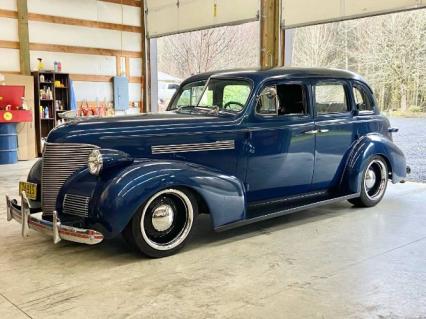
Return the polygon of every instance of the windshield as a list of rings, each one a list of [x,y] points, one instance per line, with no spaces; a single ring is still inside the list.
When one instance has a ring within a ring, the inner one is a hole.
[[[191,106],[195,106],[199,99],[202,93],[207,80],[203,81],[200,81],[189,83],[183,86],[178,92],[170,104],[168,110],[175,110],[180,107]]]
[[[208,108],[213,110],[237,113],[242,111],[245,107],[251,92],[251,86],[249,82],[244,80],[230,79],[210,79],[199,101],[197,106],[203,108]]]

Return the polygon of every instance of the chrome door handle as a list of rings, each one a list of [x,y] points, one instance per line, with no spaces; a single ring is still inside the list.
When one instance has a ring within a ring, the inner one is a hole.
[[[330,131],[327,129],[320,129],[319,132],[322,133],[326,133]]]
[[[304,132],[304,134],[317,134],[318,132],[318,130],[312,130]]]

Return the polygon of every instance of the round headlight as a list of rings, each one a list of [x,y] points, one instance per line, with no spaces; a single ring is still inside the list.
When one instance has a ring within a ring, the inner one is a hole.
[[[103,164],[103,160],[102,155],[100,151],[95,149],[90,154],[88,160],[88,166],[89,172],[93,175],[99,175],[100,171],[102,170]]]

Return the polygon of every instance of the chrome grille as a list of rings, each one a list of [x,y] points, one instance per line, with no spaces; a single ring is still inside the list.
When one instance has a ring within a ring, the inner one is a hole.
[[[46,143],[44,148],[43,155],[41,190],[42,209],[44,213],[51,214],[55,209],[57,196],[61,187],[68,178],[77,170],[86,166],[90,152],[97,147],[93,145],[86,144],[56,143]]]
[[[63,207],[63,213],[83,217],[88,217],[89,203],[90,198],[85,196],[73,194],[66,194],[64,198]]]

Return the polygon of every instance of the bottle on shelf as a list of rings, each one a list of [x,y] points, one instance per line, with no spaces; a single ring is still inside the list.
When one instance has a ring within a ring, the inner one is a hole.
[[[48,106],[46,106],[44,112],[44,118],[49,119],[49,110]]]

